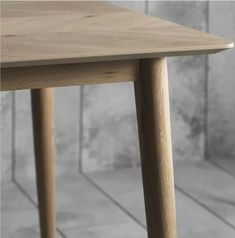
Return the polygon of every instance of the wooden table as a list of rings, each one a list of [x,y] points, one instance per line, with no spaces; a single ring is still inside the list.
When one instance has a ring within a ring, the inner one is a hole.
[[[119,7],[100,2],[2,2],[2,48],[1,63],[2,69],[1,90],[11,90],[30,89],[31,91],[36,170],[41,233],[41,238],[55,238],[55,232],[55,154],[53,132],[54,123],[53,114],[53,87],[103,83],[124,82],[133,81],[134,83],[137,110],[142,168],[148,234],[148,238],[176,238],[175,201],[173,175],[171,137],[166,56],[190,55],[215,53],[233,47],[233,42],[166,21],[136,13]]]

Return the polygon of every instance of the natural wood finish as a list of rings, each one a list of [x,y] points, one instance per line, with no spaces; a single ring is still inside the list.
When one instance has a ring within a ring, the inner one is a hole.
[[[78,64],[54,65],[44,66],[20,67],[10,68],[3,68],[2,71],[1,90],[10,90],[41,88],[64,86],[81,85],[102,83],[121,82],[134,81],[137,77],[138,73],[138,69],[139,61],[122,61],[116,62],[117,61],[113,62],[84,63]]]
[[[61,1],[49,2],[31,1],[21,2],[3,1],[1,5],[1,42],[2,90],[31,89],[35,154],[41,233],[41,238],[55,238],[55,183],[54,160],[55,154],[53,136],[53,125],[52,90],[47,87],[65,86],[100,83],[134,81],[136,98],[140,143],[148,232],[149,238],[176,238],[175,205],[172,160],[167,72],[166,60],[162,58],[156,59],[146,59],[151,58],[180,55],[207,54],[216,52],[233,47],[233,42],[228,40],[195,30],[163,20],[133,12],[125,9],[102,2],[75,2]]]
[[[228,40],[195,30],[170,22],[153,17],[130,11],[107,3],[101,2],[77,1],[79,2],[62,2],[58,1],[52,2],[29,1],[25,2],[17,2],[7,1],[1,3],[2,9],[2,27],[1,31],[2,51],[1,63],[3,67],[29,66],[36,65],[61,64],[68,63],[105,61],[112,60],[123,60],[169,56],[174,55],[199,54],[214,53],[218,51],[233,47],[233,42]]]
[[[176,238],[175,198],[174,191],[172,153],[171,136],[170,121],[169,100],[167,70],[167,65],[165,57],[160,59],[142,60],[140,67],[140,80],[135,82],[135,91],[137,110],[141,158],[146,212],[148,234],[148,238]]]
[[[54,136],[54,129],[53,106],[53,89],[33,89],[31,92],[32,106],[33,126],[34,142],[35,152],[36,170],[37,186],[38,194],[39,214],[40,218],[41,238],[55,238],[55,216],[56,212],[55,207],[55,159]]]

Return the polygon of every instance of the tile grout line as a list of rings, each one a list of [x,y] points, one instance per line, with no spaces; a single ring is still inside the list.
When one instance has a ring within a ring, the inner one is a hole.
[[[147,0],[145,0],[145,14],[147,14],[148,16],[149,10],[149,1]]]
[[[144,225],[136,218],[124,207],[118,202],[102,188],[96,183],[87,175],[85,174],[81,174],[87,181],[97,189],[104,195],[112,202],[117,206],[131,218],[136,222],[143,228],[146,230],[146,226]],[[234,230],[235,230],[235,226],[216,213],[211,209],[197,199],[193,196],[182,189],[182,188],[175,184],[175,190],[176,190],[181,193],[187,197],[192,201],[201,207],[214,216],[231,228]]]
[[[15,171],[16,173],[16,155],[15,151],[16,145],[16,129],[15,124],[16,126],[16,119],[15,121],[16,115],[16,106],[15,93],[13,90],[12,95],[12,115],[11,122],[12,120],[11,127],[11,150],[11,179],[12,183],[16,186],[23,195],[37,210],[38,212],[38,206],[37,204],[32,198],[18,181],[17,182]],[[62,238],[66,238],[66,237],[60,229],[61,228],[56,227],[56,231],[60,234]]]
[[[83,173],[79,174],[84,178],[95,188],[107,198],[115,205],[126,214],[130,218],[134,221],[140,226],[144,229],[146,230],[146,226],[139,221],[136,217],[123,206],[110,195],[102,188],[90,178],[87,174]]]
[[[196,198],[192,195],[182,189],[182,188],[175,184],[175,189],[180,192],[194,202],[200,206],[208,212],[213,215],[221,221],[227,225],[234,230],[235,230],[235,226],[216,213],[211,209],[201,202]]]
[[[210,160],[208,162],[213,166],[222,171],[228,175],[233,177],[234,179],[235,177],[231,172],[230,172],[226,169],[221,166],[214,161]]]
[[[33,199],[27,192],[21,184],[16,180],[14,181],[13,182],[13,183],[21,192],[27,199],[30,203],[32,203],[33,206],[37,209],[38,209],[38,205],[37,204]]]
[[[19,181],[13,181],[13,183],[20,191],[28,200],[34,207],[34,209],[35,207],[37,211],[38,210],[38,206],[37,204],[27,192],[20,183],[17,182]],[[63,232],[62,232],[60,228],[56,227],[56,232],[57,230],[58,234],[60,234],[62,238],[66,238],[66,237]]]
[[[15,179],[15,172],[16,162],[15,157],[16,159],[15,150],[15,123],[16,125],[15,120],[15,91],[12,91],[12,101],[11,110],[12,108],[11,115],[11,179],[14,183]]]
[[[82,86],[80,86],[80,104],[79,113],[80,111],[79,120],[79,138],[78,145],[79,149],[78,160],[78,173],[82,173],[83,171],[83,165],[82,161],[83,155],[83,112],[84,96],[84,87]]]
[[[209,108],[209,57],[210,56],[206,55],[205,61],[205,78],[204,91],[205,95],[204,116],[204,137],[205,135],[204,144],[204,158],[205,160],[209,160],[210,159],[209,146],[209,127],[208,129],[209,122],[208,124],[209,114],[208,110]],[[207,0],[205,4],[206,4],[206,14],[205,18],[206,22],[205,28],[206,26],[206,32],[209,33],[210,29],[210,22],[209,24],[210,16],[210,5],[209,0]]]

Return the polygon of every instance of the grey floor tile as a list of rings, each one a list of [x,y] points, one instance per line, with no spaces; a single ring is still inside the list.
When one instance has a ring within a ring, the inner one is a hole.
[[[94,227],[82,228],[78,229],[66,230],[64,231],[66,235],[67,238],[118,238],[143,238],[147,237],[146,230],[145,230],[133,222],[129,222],[131,223],[119,224],[111,226],[102,226]]]
[[[226,172],[230,174],[234,177],[235,177],[235,158],[231,159],[212,159],[211,162],[215,164],[220,168],[224,170]]]
[[[58,179],[57,185],[58,225],[67,238],[147,238],[146,230],[139,225],[125,213],[103,193],[97,189],[81,176],[68,175],[69,176]],[[192,196],[200,196],[200,202],[204,202],[206,206],[210,206],[217,212],[222,212],[223,217],[232,221],[234,212],[234,207],[233,203],[227,204],[227,200],[220,194],[224,194],[228,200],[234,199],[233,192],[229,192],[229,188],[233,190],[232,183],[229,179],[235,180],[231,175],[228,179],[225,173],[213,166],[206,163],[194,165],[182,163],[184,164],[175,164],[176,184]],[[177,190],[176,195],[177,215],[178,237],[183,238],[233,238],[235,234],[235,230],[188,196],[183,192]],[[103,172],[89,174],[90,178],[105,192],[145,226],[145,220],[144,205],[140,169],[124,169],[115,171]],[[6,238],[39,238],[38,217],[36,209],[14,184],[9,183],[2,183],[2,232],[1,237]],[[21,184],[31,197],[36,201],[36,191],[34,181],[20,181]],[[229,210],[231,204],[231,214]]]
[[[183,238],[196,238],[200,237],[207,238],[230,238],[234,237],[235,231],[215,216],[193,201],[182,193],[176,190],[177,221],[178,231],[178,237]],[[127,169],[118,171],[103,173],[93,173],[89,176],[101,187],[115,199],[123,206],[128,210],[137,218],[142,222],[145,222],[144,208],[143,204],[144,204],[142,192],[141,174],[139,169]],[[185,181],[188,180],[187,177],[184,177]],[[178,170],[175,171],[178,173]],[[200,185],[203,186],[203,183]]]
[[[210,209],[219,216],[234,227],[234,236],[235,234],[235,179],[230,175],[221,170],[209,163],[204,161],[193,163],[194,164],[182,162],[175,163],[175,181],[178,186]]]
[[[13,92],[10,91],[6,92],[1,91],[0,96],[0,112],[1,116],[0,127],[1,149],[1,173],[0,180],[10,180],[11,178],[11,165],[12,147],[12,112]]]
[[[39,238],[38,220],[37,211],[36,209],[25,197],[13,183],[8,182],[6,183],[1,183],[1,214],[2,218],[1,229],[1,237],[4,238]]]
[[[57,180],[57,221],[58,225],[62,230],[67,229],[82,228],[86,227],[101,226],[112,226],[116,224],[128,223],[132,221],[127,215],[116,206],[99,191],[82,177],[83,176],[77,175],[70,176],[64,177]],[[20,183],[31,197],[36,201],[36,190],[33,182],[23,181],[21,179]]]
[[[141,173],[139,169],[122,169],[116,171],[98,172],[89,174],[90,178],[114,199],[117,201],[125,208],[129,211],[146,227],[146,222],[144,210],[144,200],[142,188],[142,180]]]
[[[34,206],[25,196],[19,189],[16,185],[9,181],[10,182],[2,182],[1,185],[1,238],[40,238],[39,222],[38,217],[38,210]],[[59,233],[56,238],[62,238]]]
[[[93,226],[112,225],[121,223],[126,222],[130,222],[130,219],[102,194],[98,191],[85,180],[80,176],[76,176],[61,180],[58,183],[58,222],[61,228],[75,228],[87,226]]]
[[[213,215],[186,196],[180,192],[176,191],[176,199],[177,217],[177,221],[178,237],[181,238],[233,238],[235,234],[235,230],[234,230],[219,219]]]

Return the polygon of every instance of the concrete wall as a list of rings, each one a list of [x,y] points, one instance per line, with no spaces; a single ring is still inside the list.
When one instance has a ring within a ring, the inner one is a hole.
[[[99,85],[77,87],[57,88],[55,94],[56,130],[57,170],[59,176],[80,170],[86,171],[108,169],[139,165],[139,157],[134,97],[132,83],[121,84]],[[169,74],[174,157],[175,160],[204,160],[205,142],[206,137],[208,144],[208,153],[212,159],[218,157],[225,159],[235,158],[234,142],[235,138],[235,101],[234,94],[235,82],[234,78],[235,52],[233,50],[209,57],[209,69],[207,69],[207,60],[205,56],[183,57],[169,58]],[[10,92],[1,94],[1,157],[2,166],[1,170],[3,179],[10,179],[13,169],[16,177],[20,178],[24,176],[34,177],[34,160],[33,156],[30,105],[29,91],[18,91],[14,94]],[[151,15],[160,17],[205,31],[209,28],[211,32],[235,39],[235,29],[234,22],[235,2],[203,2],[199,1],[181,2],[132,2],[115,2],[116,4]],[[79,137],[79,125],[83,125],[81,141]]]
[[[83,145],[83,168],[85,171],[130,166],[135,166],[139,164],[139,155],[138,146],[134,96],[132,84],[120,84],[116,85],[101,85],[84,87],[84,103],[83,120],[84,124]],[[199,160],[204,158],[204,144],[205,136],[204,131],[205,113],[205,91],[206,69],[206,60],[205,56],[197,56],[193,57],[177,57],[168,59],[169,65],[170,95],[171,103],[171,115],[173,134],[173,147],[175,160]],[[144,5],[140,2],[119,2],[119,4],[132,9],[136,9],[154,16],[158,16],[166,19],[193,27],[201,30],[206,31],[206,2],[158,2],[154,1]]]
[[[232,50],[223,52],[220,54],[210,56],[209,61],[209,72],[208,95],[209,104],[208,111],[208,155],[211,160],[216,159],[231,159],[235,160],[235,49],[233,48]],[[235,41],[235,2],[220,2],[212,1],[210,3],[209,20],[210,18],[209,26],[210,32],[223,36],[229,37]]]
[[[27,177],[32,178],[35,176],[34,161],[32,134],[32,122],[31,113],[30,94],[29,90],[21,90],[21,91],[2,93],[1,96],[1,163],[1,179],[11,179],[13,175],[17,179]],[[80,91],[80,87],[75,87],[57,88],[55,91],[55,127],[57,171],[57,175],[61,176],[66,173],[77,172],[78,170],[79,144]]]
[[[1,148],[0,146],[1,154],[1,179],[11,179],[12,163],[12,151],[13,153],[12,146],[12,128],[13,130],[12,124],[12,120],[13,114],[12,116],[13,111],[12,104],[12,92],[1,92],[1,98],[0,96],[1,101],[1,105],[0,109],[1,117],[0,116],[1,122],[0,132],[1,134]]]
[[[78,163],[79,133],[80,96],[80,91],[79,87],[63,87],[55,89],[55,129],[57,169],[57,174],[62,175],[65,173],[71,172],[71,170],[78,171],[77,167]],[[30,94],[29,90],[24,90],[15,92],[15,135],[14,133],[15,139],[15,160],[16,168],[15,173],[16,177],[20,178],[26,175],[33,177],[35,176],[34,163],[32,136],[32,122],[31,113]]]

